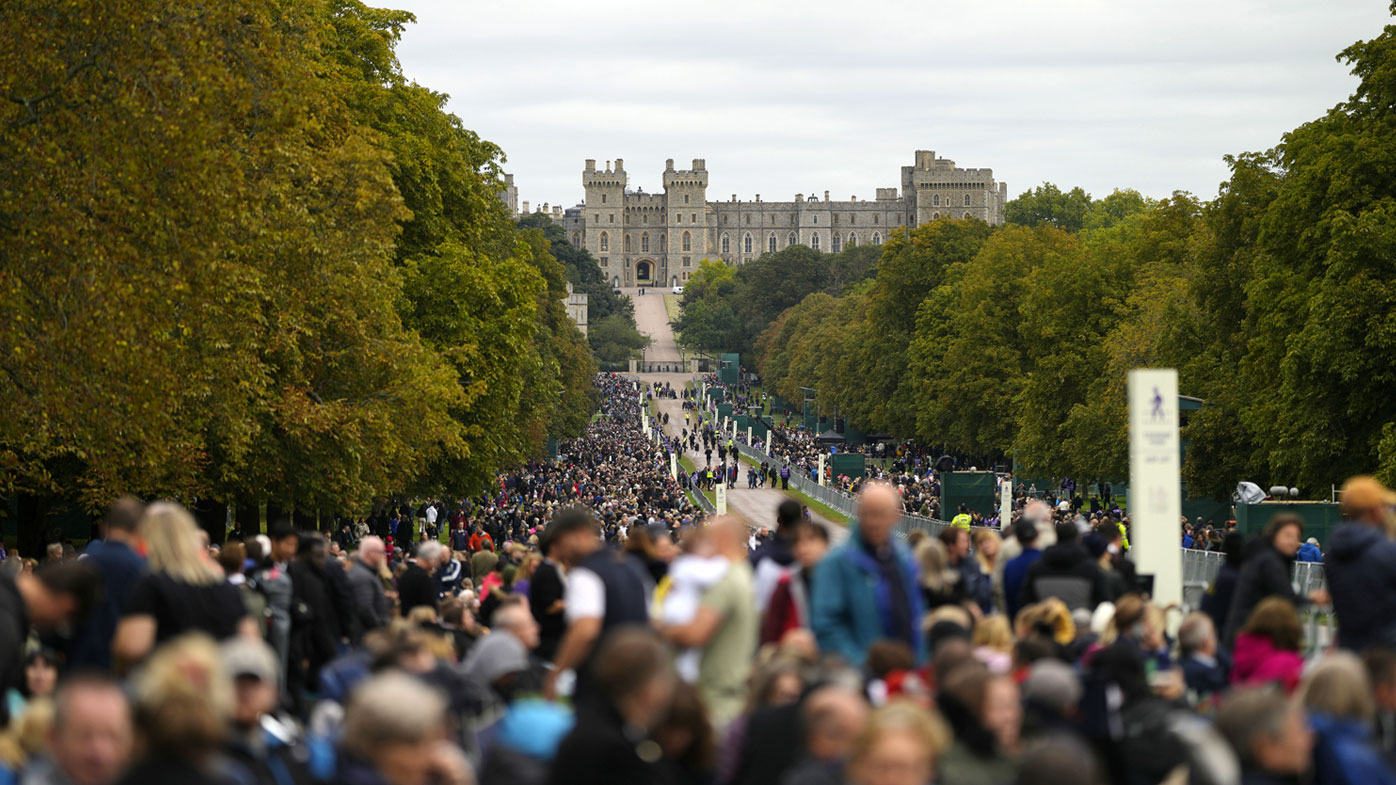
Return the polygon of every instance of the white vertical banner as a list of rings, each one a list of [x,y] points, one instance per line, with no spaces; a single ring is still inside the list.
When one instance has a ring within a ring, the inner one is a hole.
[[[1006,533],[1011,520],[1012,506],[1012,480],[1008,478],[1004,478],[1001,484],[1000,499],[999,522],[1000,530]]]
[[[1131,524],[1131,550],[1141,577],[1151,576],[1153,581],[1152,600],[1163,606],[1182,601],[1182,558],[1180,546],[1181,496],[1177,369],[1138,369],[1130,372],[1128,378],[1130,457],[1130,483],[1128,491],[1128,508]]]
[[[727,512],[727,490],[725,481],[717,483],[715,487],[715,507],[717,515],[725,515]]]
[[[818,484],[822,486],[825,485],[825,463],[826,457],[822,452],[818,457]]]
[[[746,442],[749,446],[753,444],[753,431],[752,426],[748,426],[746,437]]]
[[[677,460],[677,455],[674,451],[669,454],[670,462],[670,468],[671,478],[676,479],[678,475]]]

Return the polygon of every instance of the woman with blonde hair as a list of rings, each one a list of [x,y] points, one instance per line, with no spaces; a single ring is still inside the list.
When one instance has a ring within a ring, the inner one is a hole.
[[[963,605],[966,601],[966,594],[960,572],[950,567],[947,548],[938,538],[927,538],[916,547],[915,556],[920,568],[921,591],[925,607],[928,612],[946,605]]]
[[[975,658],[982,662],[993,674],[1007,674],[1011,669],[1013,648],[1015,641],[1011,628],[1006,617],[1001,614],[991,614],[974,626],[972,637]]]
[[[985,528],[976,530],[973,536],[973,545],[976,558],[983,572],[987,575],[994,575],[998,556],[1001,550],[1002,540],[999,534],[994,530]]]
[[[205,635],[194,633],[169,642],[155,653],[134,681],[133,688],[137,724],[142,742],[143,756],[125,776],[121,783],[178,782],[194,785],[225,782],[220,753],[234,705],[234,685],[215,643]]]
[[[1372,684],[1366,668],[1358,657],[1346,651],[1336,651],[1324,657],[1306,676],[1298,693],[1299,700],[1309,714],[1309,722],[1316,734],[1313,752],[1315,783],[1343,785],[1392,785],[1396,778],[1375,741],[1373,730],[1376,708]]]
[[[146,550],[149,572],[133,587],[113,640],[113,654],[124,667],[144,659],[157,644],[189,632],[203,632],[219,640],[234,636],[240,629],[248,634],[257,634],[256,627],[247,615],[240,591],[225,580],[221,570],[209,560],[201,544],[199,530],[190,514],[176,502],[159,502],[147,508],[138,526],[138,536]]]
[[[952,736],[948,726],[939,714],[908,701],[897,701],[875,710],[856,739],[846,773],[851,785],[924,785],[936,781],[936,771],[942,756],[951,744]]]

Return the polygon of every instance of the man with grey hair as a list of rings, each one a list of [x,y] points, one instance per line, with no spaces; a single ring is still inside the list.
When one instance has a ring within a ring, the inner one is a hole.
[[[850,537],[819,564],[815,571],[811,625],[821,650],[842,656],[852,665],[861,666],[872,643],[888,638],[904,642],[916,653],[918,662],[925,658],[925,641],[919,630],[923,603],[914,562],[904,545],[895,541],[892,530],[901,516],[902,500],[898,492],[886,482],[868,482],[860,493],[856,519],[849,524]]]
[[[471,766],[459,748],[445,738],[441,729],[447,725],[446,704],[440,693],[420,680],[399,671],[389,670],[366,680],[355,688],[348,703],[340,743],[344,756],[338,773],[340,782],[435,782],[441,785],[468,785],[475,781]]]
[[[399,581],[399,590],[400,612],[402,617],[406,618],[414,607],[424,606],[436,609],[439,596],[438,585],[433,575],[444,547],[440,542],[427,541],[418,545],[414,560],[410,561]]]
[[[1229,687],[1229,667],[1218,651],[1216,631],[1211,617],[1204,613],[1195,612],[1188,615],[1180,626],[1178,634],[1182,668],[1187,688],[1197,694],[1200,699],[1208,695],[1224,693]]]
[[[380,573],[386,557],[385,544],[381,538],[371,535],[361,540],[355,557],[347,575],[353,598],[354,612],[358,617],[362,631],[366,632],[384,627],[391,621],[390,607],[380,577]]]

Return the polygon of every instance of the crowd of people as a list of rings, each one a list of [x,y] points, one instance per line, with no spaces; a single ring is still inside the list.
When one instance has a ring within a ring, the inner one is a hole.
[[[270,529],[212,545],[183,506],[119,499],[81,553],[57,549],[34,563],[11,552],[0,572],[0,780],[33,785],[190,784],[519,785],[929,785],[1096,783],[1396,783],[1396,496],[1372,478],[1354,478],[1343,490],[1344,523],[1326,543],[1327,590],[1299,597],[1287,572],[1303,544],[1303,521],[1280,515],[1249,544],[1234,530],[1221,538],[1226,562],[1200,609],[1187,614],[1152,602],[1128,554],[1127,531],[1114,516],[1028,500],[998,529],[963,524],[901,538],[895,527],[920,483],[900,473],[863,482],[848,538],[839,545],[790,498],[766,522],[703,516],[672,472],[668,452],[688,436],[657,437],[641,428],[641,409],[656,392],[617,375],[596,380],[601,407],[584,437],[564,444],[561,456],[504,472],[491,492],[453,503],[424,499],[319,533],[273,521]],[[1311,604],[1332,604],[1339,630],[1330,647],[1304,638],[1301,613]]]

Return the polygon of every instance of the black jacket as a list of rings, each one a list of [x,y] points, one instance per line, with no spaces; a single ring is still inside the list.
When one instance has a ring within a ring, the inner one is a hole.
[[[626,729],[618,710],[599,700],[584,703],[579,709],[576,724],[560,745],[551,765],[547,782],[551,785],[670,785],[667,768],[661,765],[658,744]],[[652,755],[652,761],[642,757],[642,752]]]
[[[423,568],[415,564],[409,564],[399,580],[398,590],[401,615],[405,619],[412,609],[419,606],[437,608],[438,585],[434,577]]]
[[[536,569],[529,585],[529,601],[530,609],[538,623],[540,642],[536,652],[540,659],[551,662],[555,655],[566,628],[564,612],[549,613],[551,607],[564,596],[564,588],[556,565],[548,561],[543,561]]]
[[[1252,611],[1264,599],[1270,596],[1281,596],[1299,606],[1306,601],[1295,593],[1291,581],[1292,557],[1286,557],[1274,548],[1270,541],[1262,538],[1254,541],[1248,546],[1248,555],[1239,574],[1227,620],[1223,641],[1228,648],[1232,646],[1239,631],[1246,623]]]
[[[1076,542],[1064,542],[1048,547],[1040,558],[1030,567],[1022,589],[1022,607],[1053,597],[1060,599],[1073,611],[1079,608],[1090,610],[1109,599],[1108,587],[1098,565],[1093,562],[1085,548]]]

